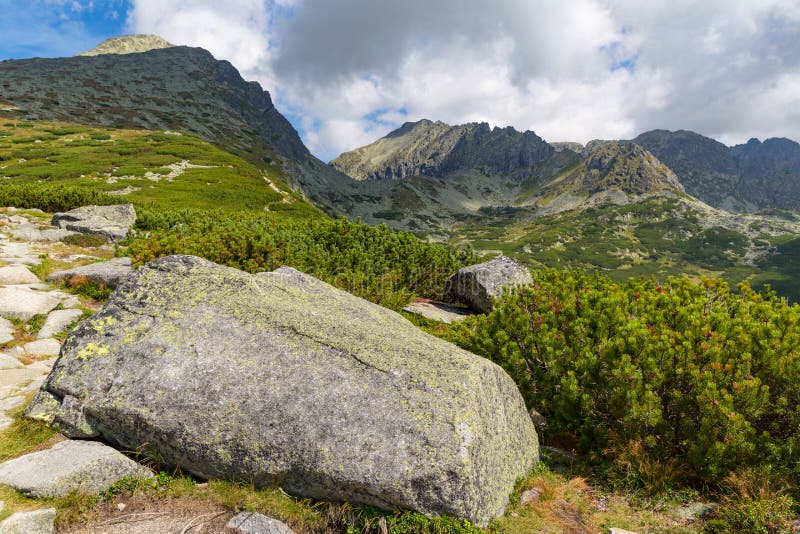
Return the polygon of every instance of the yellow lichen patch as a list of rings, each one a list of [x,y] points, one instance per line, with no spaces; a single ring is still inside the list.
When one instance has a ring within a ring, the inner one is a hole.
[[[117,324],[117,319],[112,316],[108,316],[98,319],[92,320],[90,324],[97,334],[102,334],[106,327],[110,327]]]
[[[94,343],[89,343],[83,348],[79,350],[76,356],[77,359],[84,360],[94,357],[108,355],[110,351],[109,346],[105,345],[101,345]]]

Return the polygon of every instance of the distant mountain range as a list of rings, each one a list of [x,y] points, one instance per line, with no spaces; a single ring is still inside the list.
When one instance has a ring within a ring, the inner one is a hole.
[[[771,139],[730,147],[692,132],[655,130],[626,141],[594,141],[588,144],[547,142],[533,132],[474,123],[453,126],[428,120],[408,123],[375,142],[342,155],[328,165],[314,157],[259,83],[245,81],[232,65],[199,48],[174,46],[154,36],[133,36],[107,41],[84,57],[0,61],[0,116],[80,123],[108,127],[187,131],[260,165],[279,170],[287,182],[327,212],[416,232],[426,238],[469,244],[481,250],[501,251],[534,265],[558,265],[602,270],[621,280],[631,275],[711,274],[772,284],[800,296],[800,272],[788,260],[800,252],[800,146],[789,139]]]

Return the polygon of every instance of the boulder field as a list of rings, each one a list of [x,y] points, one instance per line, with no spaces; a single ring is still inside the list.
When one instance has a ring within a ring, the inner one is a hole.
[[[461,517],[482,526],[502,513],[517,478],[525,476],[538,459],[538,438],[515,383],[499,366],[419,330],[401,316],[289,268],[253,275],[191,256],[171,256],[152,261],[126,277],[99,312],[72,330],[52,371],[26,414],[47,421],[71,438],[102,438],[125,449],[142,451],[203,478],[245,480],[260,486],[275,484],[299,496]]]

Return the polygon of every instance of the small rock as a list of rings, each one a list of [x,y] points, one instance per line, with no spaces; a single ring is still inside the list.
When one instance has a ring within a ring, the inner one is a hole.
[[[48,339],[42,339],[24,344],[24,348],[26,355],[35,357],[48,356],[58,356],[61,347],[61,343],[55,339],[50,338]]]
[[[530,408],[529,413],[530,417],[536,428],[538,430],[546,425],[546,418],[538,412],[535,408]]]
[[[524,506],[529,503],[533,502],[538,501],[543,491],[539,488],[533,488],[522,492],[520,499],[520,507]]]
[[[295,534],[286,524],[282,522],[259,513],[251,512],[243,512],[236,515],[227,523],[226,528],[231,529],[235,532],[242,534]]]
[[[9,517],[0,524],[0,533],[5,534],[51,534],[54,530],[54,524],[56,516],[56,508],[43,509],[26,512],[19,512],[15,513]]]
[[[125,238],[129,229],[136,222],[136,213],[132,204],[120,204],[109,206],[85,206],[67,212],[54,214],[51,222],[54,226],[76,232],[104,237],[112,241],[119,241]]]
[[[501,256],[490,261],[462,268],[447,281],[444,298],[444,302],[462,302],[474,310],[481,313],[490,313],[494,306],[494,300],[501,296],[505,286],[528,285],[532,283],[532,279],[529,269],[510,258]]]
[[[53,311],[49,314],[42,327],[37,335],[37,339],[42,339],[49,338],[61,332],[73,322],[82,316],[82,311],[75,309],[64,309]]]
[[[27,368],[39,371],[43,373],[48,373],[51,371],[54,364],[57,359],[56,357],[47,359],[35,362],[26,366]]]
[[[47,281],[51,283],[59,283],[63,281],[68,281],[73,278],[83,278],[91,283],[100,285],[101,284],[113,289],[117,287],[132,271],[130,258],[115,258],[108,261],[95,263],[66,270],[54,272],[47,276]]]
[[[12,286],[0,287],[0,316],[10,319],[19,319],[23,321],[29,321],[34,315],[41,314],[46,314],[52,310],[59,304],[59,300],[48,295],[36,292],[26,288]]]
[[[608,534],[639,534],[635,532],[623,529],[614,527],[610,527],[608,531]]]
[[[42,498],[64,496],[76,490],[90,494],[97,494],[107,489],[117,481],[125,477],[153,477],[153,472],[125,456],[115,449],[98,442],[88,441],[67,440],[58,443],[49,449],[32,453],[7,461],[0,465],[0,483],[13,487],[33,497]]]
[[[11,266],[0,267],[0,285],[26,284],[39,283],[38,277],[32,273],[29,269],[21,265],[17,265]]]
[[[709,502],[696,502],[694,503],[690,503],[680,507],[675,510],[675,515],[681,519],[688,521],[696,521],[704,518],[716,509],[718,505],[717,503]]]
[[[120,511],[124,511],[126,507],[126,504],[124,503],[118,503],[116,506],[116,508]]]

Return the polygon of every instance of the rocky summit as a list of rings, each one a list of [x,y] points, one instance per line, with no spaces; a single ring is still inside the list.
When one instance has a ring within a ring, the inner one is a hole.
[[[146,34],[129,35],[111,38],[104,41],[94,48],[77,55],[82,56],[94,56],[108,54],[123,54],[140,53],[158,49],[169,48],[175,46],[159,36]]]
[[[555,150],[532,131],[519,132],[513,128],[492,128],[486,123],[474,123],[452,126],[439,121],[422,120],[414,123],[407,123],[374,143],[344,154],[331,162],[335,168],[356,179],[399,179],[417,175],[444,176],[450,172],[477,167],[488,173],[506,173],[523,169],[547,159]]]
[[[365,504],[385,509],[410,509],[429,514],[447,514],[483,525],[503,511],[516,479],[525,475],[538,458],[537,436],[515,383],[499,366],[419,330],[396,313],[363,300],[289,268],[253,275],[191,256],[168,256],[149,263],[130,274],[98,313],[74,329],[65,342],[59,360],[27,413],[49,422],[70,437],[101,437],[128,450],[146,450],[168,463],[204,478],[244,480],[262,486],[278,482],[288,491],[307,497]]]

